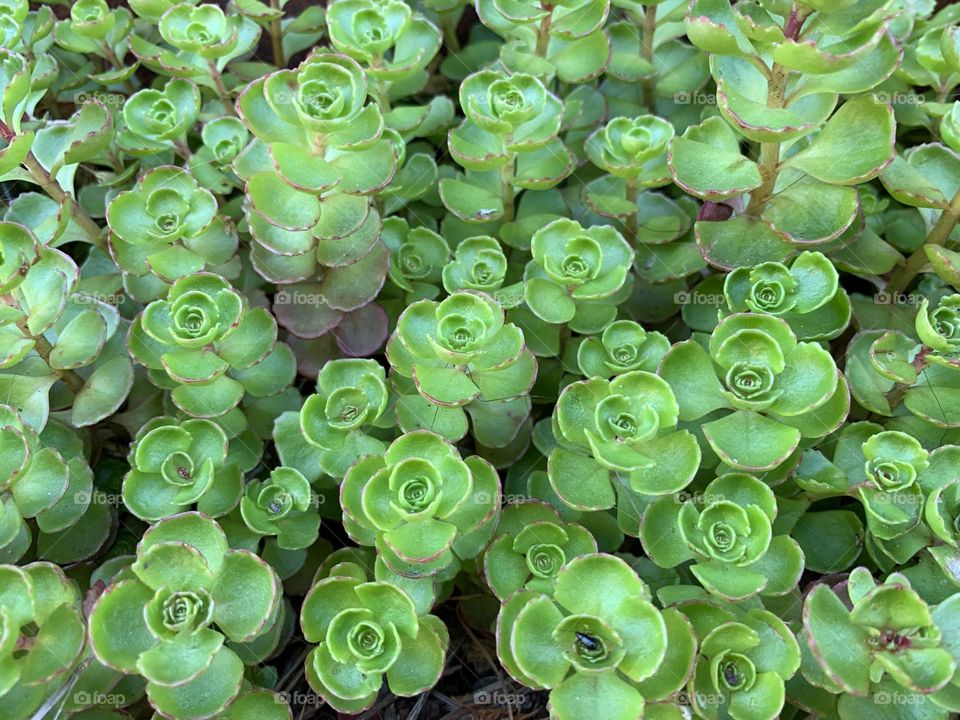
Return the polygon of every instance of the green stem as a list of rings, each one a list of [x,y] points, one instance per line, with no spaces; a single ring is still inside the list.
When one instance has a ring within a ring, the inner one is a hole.
[[[891,410],[895,409],[903,399],[908,391],[914,385],[903,383],[896,383],[892,389],[885,394],[885,397]],[[912,364],[917,373],[918,377],[924,370],[927,365],[926,357],[930,350],[929,348],[923,348],[914,359]]]
[[[448,12],[440,15],[440,22],[445,44],[450,51],[455,53],[460,51],[461,47],[457,32],[457,28],[460,18],[460,14],[456,12]]]
[[[761,143],[759,169],[762,181],[760,186],[752,192],[746,212],[753,216],[758,216],[774,192],[780,169],[779,165],[781,146],[779,142]],[[783,108],[785,104],[785,96],[788,73],[786,69],[775,63],[772,68],[768,80],[768,91],[767,106],[771,108]]]
[[[270,21],[269,30],[271,41],[274,64],[281,69],[286,67],[286,60],[282,42],[282,17],[278,17]],[[280,11],[279,0],[270,0],[270,8]]]
[[[515,215],[514,203],[515,197],[515,192],[513,184],[515,173],[515,154],[503,165],[501,172],[501,192],[502,202],[504,210],[502,218],[502,223],[513,222]]]
[[[542,9],[548,13],[541,21],[538,29],[535,53],[538,57],[545,57],[550,39],[549,32],[552,21],[552,5],[541,3]]]
[[[626,200],[633,205],[633,211],[627,217],[625,221],[625,225],[628,237],[627,240],[632,244],[636,242],[637,232],[637,226],[636,203],[638,196],[638,188],[635,182],[627,180],[626,183]]]
[[[377,101],[383,113],[391,112],[391,105],[389,95],[389,91],[390,85],[388,81],[378,78],[374,82]],[[375,55],[371,58],[370,65],[372,69],[379,69],[383,67],[383,58],[379,55]]]
[[[76,396],[85,385],[85,381],[74,370],[55,370],[51,369],[68,387]],[[35,344],[34,349],[47,364],[49,366],[49,358],[53,347],[42,334],[34,337]]]
[[[781,149],[780,142],[761,143],[759,169],[761,177],[761,185],[752,192],[746,211],[751,217],[759,215],[774,192],[780,171],[779,165]],[[781,109],[786,106],[786,94],[789,71],[778,64],[774,62],[767,78],[768,86],[767,107]],[[787,38],[795,40],[799,37],[806,15],[794,6],[784,27],[784,34]]]
[[[225,107],[228,114],[234,117],[237,117],[236,109],[228,91],[223,81],[222,75],[213,60],[208,60],[208,67],[215,86],[218,97]]]
[[[751,193],[750,200],[746,212],[753,216],[759,215],[767,202],[773,194],[779,174],[780,142],[761,143],[759,169],[762,182],[760,186]]]
[[[107,59],[115,70],[123,70],[124,66],[117,55],[105,40],[102,44],[102,48]],[[130,79],[126,78],[122,83],[125,90],[128,94],[132,94],[136,92],[136,89]]]
[[[192,155],[188,145],[182,138],[178,138],[173,141],[174,145],[178,153],[182,156],[184,160],[189,161]]]
[[[652,4],[645,7],[642,25],[642,40],[641,55],[644,60],[652,66],[654,57],[654,42],[656,27],[657,5]],[[656,77],[652,73],[642,81],[644,102],[649,113],[656,114],[656,99],[655,95],[656,85]]]
[[[58,182],[40,163],[31,150],[23,161],[24,166],[35,180],[49,197],[59,204],[69,204],[71,208],[71,217],[83,230],[92,244],[98,247],[103,247],[102,234],[102,229],[79,205],[74,197],[65,192]],[[7,137],[6,133],[2,133],[5,127],[0,130],[3,135]]]
[[[925,249],[928,246],[943,246],[960,219],[960,190],[954,196],[947,208],[943,210],[937,222],[931,230],[924,242],[891,277],[886,287],[888,293],[902,293],[916,275],[922,271],[928,260]]]

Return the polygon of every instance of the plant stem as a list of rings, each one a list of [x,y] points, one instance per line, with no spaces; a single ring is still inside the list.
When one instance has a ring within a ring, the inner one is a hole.
[[[642,25],[642,38],[641,55],[644,60],[651,65],[651,74],[643,80],[642,86],[645,105],[650,114],[656,114],[656,100],[655,96],[656,78],[652,70],[654,55],[654,39],[656,28],[657,4],[646,5]]]
[[[780,170],[779,165],[781,146],[779,142],[761,143],[759,168],[762,184],[752,192],[746,211],[750,216],[758,216],[774,192]],[[771,108],[784,108],[786,104],[786,91],[789,71],[778,64],[774,63],[767,78],[768,86],[767,106]],[[806,17],[794,6],[784,27],[784,34],[787,38],[795,40],[799,35]]]
[[[547,50],[550,37],[549,32],[552,21],[552,5],[541,3],[542,9],[548,13],[541,21],[538,30],[535,53],[539,57],[545,57]]]
[[[945,243],[960,219],[960,190],[954,196],[949,204],[943,211],[921,246],[910,255],[905,264],[894,273],[887,284],[886,291],[890,293],[898,293],[903,292],[916,275],[922,271],[928,260],[925,249],[928,246],[939,246]]]
[[[269,30],[271,38],[272,52],[275,66],[282,69],[286,67],[286,60],[282,42],[282,17],[278,17],[270,21]],[[270,0],[270,7],[275,10],[280,11],[279,0]]]
[[[189,161],[192,155],[188,145],[182,138],[178,138],[172,141],[178,153],[182,156],[184,160]]]
[[[895,409],[903,399],[910,388],[914,384],[896,383],[892,389],[885,394],[885,397],[891,410]],[[927,365],[926,357],[930,350],[929,348],[923,348],[911,362],[917,373],[918,377],[922,374]]]
[[[72,370],[58,370],[51,368],[51,371],[55,373],[68,387],[75,395],[84,387],[85,383],[84,379]],[[49,358],[53,348],[43,335],[38,335],[34,337],[35,345],[34,349],[47,364],[49,366]]]
[[[216,63],[212,60],[208,60],[208,67],[216,89],[219,98],[225,107],[228,114],[237,118],[237,114],[233,102],[230,97],[230,94],[223,82],[222,74],[216,66]]]
[[[389,95],[389,82],[378,78],[376,84],[377,100],[383,113],[388,113],[391,109],[391,105]]]
[[[769,143],[761,143],[759,169],[762,182],[760,186],[751,193],[750,200],[746,210],[749,215],[758,216],[774,192],[779,173],[780,143],[771,142]]]
[[[123,70],[124,66],[117,55],[105,40],[102,44],[102,49],[103,49],[107,59],[115,70]],[[126,78],[122,83],[125,89],[128,94],[132,94],[137,91],[129,78]]]
[[[457,12],[448,12],[440,14],[440,23],[444,41],[448,49],[455,53],[460,51],[461,46],[457,32],[457,25],[459,24],[460,16]]]
[[[626,183],[626,200],[634,206],[632,211],[627,217],[625,221],[626,232],[628,236],[627,240],[632,244],[636,243],[637,231],[636,202],[638,197],[638,188],[635,182],[628,180]]]
[[[515,172],[514,166],[516,161],[515,155],[511,155],[510,159],[504,164],[501,170],[501,195],[504,212],[501,221],[505,223],[514,221],[515,213],[514,204],[515,194],[513,183]]]
[[[73,196],[67,194],[59,184],[40,163],[31,150],[23,161],[24,166],[35,180],[49,197],[59,204],[69,203],[71,208],[71,217],[83,230],[92,244],[98,247],[103,247],[102,234],[102,229],[79,205]]]

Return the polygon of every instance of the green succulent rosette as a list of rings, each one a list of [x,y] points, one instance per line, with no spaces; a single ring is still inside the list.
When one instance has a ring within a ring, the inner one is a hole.
[[[706,347],[694,339],[675,344],[662,360],[659,372],[672,388],[677,398],[680,420],[687,422],[710,416],[702,426],[706,443],[727,464],[740,470],[761,471],[773,469],[794,453],[803,438],[821,438],[839,427],[849,411],[849,395],[847,386],[830,353],[818,344],[798,341],[787,322],[776,316],[745,313],[726,317],[712,333]]]
[[[77,286],[79,270],[75,262],[64,252],[41,244],[32,232],[18,222],[2,221],[0,225],[0,286],[6,299],[0,309],[0,368],[8,368],[22,361],[36,346],[38,337],[52,330],[50,340],[45,337],[41,340],[61,347],[49,362],[57,369],[78,367],[89,364],[96,359],[108,337],[117,328],[117,314],[84,297],[73,303],[72,295]],[[66,334],[66,325],[84,309],[84,304],[90,304],[85,315],[87,322],[83,338]]]
[[[499,520],[496,532],[483,556],[483,572],[486,583],[501,602],[522,588],[552,596],[554,579],[567,562],[576,557],[597,552],[597,542],[591,533],[580,524],[563,521],[555,508],[538,501],[526,501],[505,506]]]
[[[577,0],[564,5],[547,5],[535,0],[483,0],[477,4],[477,12],[481,22],[506,41],[500,48],[499,62],[512,71],[533,72],[546,81],[556,78],[565,83],[585,83],[598,76],[607,68],[611,53],[610,42],[604,29],[610,9],[609,0]]]
[[[916,332],[922,343],[940,354],[952,356],[960,350],[960,295],[954,294],[941,299],[935,308],[931,309],[929,299],[924,298],[917,314],[915,324]]]
[[[179,422],[173,418],[161,416],[150,420],[138,432],[129,454],[130,470],[124,478],[122,495],[125,506],[137,517],[152,522],[188,510],[195,504],[200,511],[213,517],[225,515],[237,505],[243,492],[243,475],[240,467],[228,461],[228,436],[220,426],[209,420],[190,419]]]
[[[524,299],[529,309],[540,319],[550,324],[568,324],[571,329],[584,333],[598,332],[615,319],[617,302],[621,299],[621,292],[629,289],[627,282],[634,255],[633,250],[618,231],[610,226],[582,227],[577,221],[561,218],[539,229],[532,235],[530,248],[533,256],[524,273]]]
[[[558,135],[563,104],[535,77],[520,73],[511,75],[503,72],[485,70],[468,76],[460,85],[460,103],[467,120],[476,129],[482,130],[484,139],[499,138],[504,150],[519,152],[531,150],[544,145]]]
[[[921,521],[924,502],[924,495],[919,478],[930,465],[927,450],[914,438],[900,431],[881,431],[869,437],[863,444],[861,449],[864,460],[863,471],[863,481],[857,488],[866,512],[868,527],[872,535],[883,540],[892,540],[914,529]]]
[[[667,654],[668,632],[663,616],[650,601],[650,590],[624,560],[607,554],[587,554],[570,560],[554,577],[552,596],[529,589],[518,590],[503,603],[497,620],[497,650],[501,663],[518,682],[530,688],[550,690],[549,706],[552,716],[562,720],[581,718],[593,713],[617,720],[640,717],[645,703],[638,685],[657,673]]]
[[[277,573],[265,562],[247,550],[229,548],[225,534],[213,519],[198,513],[184,513],[163,520],[149,528],[138,545],[136,561],[115,575],[90,612],[89,639],[96,658],[109,668],[144,678],[149,702],[162,714],[187,720],[211,717],[222,711],[240,692],[245,664],[228,644],[248,643],[271,630],[280,615],[282,591]]]
[[[354,310],[372,300],[380,290],[390,254],[379,240],[380,217],[368,197],[391,183],[405,149],[402,140],[391,131],[387,131],[379,104],[367,102],[368,81],[359,63],[343,54],[315,51],[295,69],[276,72],[249,83],[237,100],[238,113],[256,140],[233,162],[234,171],[245,184],[248,222],[254,242],[251,258],[256,271],[269,281],[287,283],[309,280],[321,266],[325,271],[318,287],[313,288],[330,307],[344,311]]]
[[[644,371],[630,371],[609,380],[597,377],[569,384],[561,393],[552,418],[556,447],[549,452],[548,469],[550,484],[563,503],[577,510],[602,510],[616,505],[617,493],[632,492],[648,495],[664,495],[678,492],[692,480],[699,466],[701,454],[695,437],[686,430],[677,430],[678,405],[669,385],[655,374]]]
[[[840,335],[847,327],[852,313],[849,298],[839,284],[838,273],[832,262],[820,252],[805,251],[794,258],[789,267],[780,263],[769,262],[750,267],[736,268],[724,278],[724,294],[729,311],[734,313],[751,312],[778,316],[786,320],[801,341],[819,341],[830,340]]]
[[[388,80],[392,82],[407,81],[412,77],[419,75],[435,56],[440,47],[441,35],[435,25],[418,13],[413,12],[408,4],[399,0],[376,2],[369,0],[338,0],[328,7],[326,17],[330,41],[336,50],[364,64],[369,76],[378,80]]]
[[[454,248],[454,256],[443,268],[441,274],[444,289],[451,294],[461,290],[471,290],[495,294],[504,284],[508,267],[508,261],[499,242],[495,238],[488,236],[477,236],[464,239]]]
[[[198,273],[180,279],[172,285],[165,299],[151,302],[132,324],[127,345],[135,360],[149,369],[151,380],[169,390],[176,406],[193,417],[208,418],[221,416],[234,408],[247,393],[255,397],[266,397],[280,392],[292,382],[296,369],[292,352],[285,344],[276,342],[276,324],[270,313],[262,308],[248,308],[244,297],[220,276],[208,273]]]
[[[459,290],[440,302],[423,300],[410,305],[398,318],[396,330],[387,344],[387,357],[394,371],[401,376],[414,379],[419,395],[431,403],[443,407],[458,408],[476,400],[487,402],[507,400],[528,394],[536,376],[536,361],[525,343],[522,331],[514,324],[504,322],[504,312],[500,305],[487,294]]]
[[[240,501],[240,513],[247,528],[258,536],[275,536],[278,547],[287,550],[298,550],[309,547],[317,540],[321,520],[318,511],[318,500],[306,478],[297,469],[281,466],[272,470],[268,479],[261,481],[251,481],[246,486],[243,497]]]
[[[477,455],[464,460],[453,446],[436,434],[426,431],[413,431],[395,440],[382,455],[365,457],[354,464],[344,477],[340,496],[345,528],[359,544],[376,547],[384,562],[396,572],[409,577],[420,577],[455,571],[461,560],[469,560],[480,554],[493,532],[501,503],[500,481],[492,465]]]
[[[518,189],[545,190],[556,186],[573,171],[576,163],[573,156],[558,136],[563,116],[563,103],[535,77],[521,72],[510,74],[504,71],[482,70],[467,77],[460,83],[459,98],[465,120],[448,133],[448,144],[451,155],[460,166],[466,169],[465,175],[441,179],[439,186],[441,198],[448,210],[466,223],[481,223],[498,220],[511,221],[515,218],[514,197]]]
[[[79,0],[71,5],[69,16],[54,22],[52,17],[45,16],[43,11],[28,14],[29,4],[23,4],[23,10],[6,15],[11,20],[19,16],[16,37],[24,48],[39,48],[47,45],[51,37],[58,46],[69,52],[87,56],[94,56],[113,61],[106,70],[90,73],[89,78],[99,85],[113,85],[130,77],[137,68],[137,63],[128,64],[125,59],[127,40],[132,30],[133,17],[126,7],[111,7],[103,0]],[[15,43],[6,42],[4,46],[13,47]]]
[[[195,53],[205,60],[210,61],[232,53],[237,46],[240,35],[240,28],[244,20],[243,16],[238,14],[226,15],[219,6],[212,4],[197,4],[189,2],[175,5],[163,14],[157,27],[163,40],[178,50],[187,53]]]
[[[23,566],[0,564],[0,700],[3,704],[5,716],[15,720],[25,720],[34,716],[47,699],[54,696],[80,662],[85,644],[85,625],[81,610],[81,597],[74,582],[66,577],[59,566],[46,562],[34,562]]]
[[[341,192],[365,194],[384,187],[393,175],[397,160],[390,141],[383,137],[384,121],[378,105],[367,103],[367,80],[363,70],[356,61],[344,55],[319,51],[313,53],[294,70],[282,70],[249,84],[238,100],[238,108],[245,123],[255,137],[268,146],[273,171],[289,186],[306,194],[320,194],[337,186]],[[253,192],[252,200],[266,219],[283,229],[288,218],[271,214],[272,209],[281,212],[265,196],[261,204],[259,193]],[[381,172],[385,175],[375,181],[375,187],[360,187],[355,182],[366,174]],[[255,170],[266,166],[250,157],[249,161]],[[362,165],[372,162],[377,163],[369,168]]]
[[[191,174],[178,167],[164,166],[152,170],[141,177],[134,189],[120,193],[111,201],[107,211],[107,219],[111,229],[110,250],[119,267],[126,273],[139,278],[150,273],[161,280],[160,288],[185,276],[222,265],[233,257],[237,248],[237,237],[230,224],[217,214],[217,203],[212,193],[200,187]],[[145,280],[140,280],[138,284],[150,284]],[[141,292],[149,292],[146,287]]]
[[[648,332],[637,322],[630,320],[615,320],[606,327],[600,335],[587,337],[577,346],[576,361],[582,374],[587,377],[607,378],[638,370],[649,372],[655,372],[662,358],[670,348],[670,342],[663,334],[655,331]]]
[[[65,459],[56,445],[46,446],[34,428],[11,406],[0,404],[0,453],[3,459],[0,465],[0,549],[8,559],[17,560],[28,550],[32,533],[25,521],[33,519],[41,532],[52,533],[64,530],[74,525],[84,513],[89,503],[90,469],[81,453]]]
[[[791,592],[796,586],[804,569],[804,555],[798,543],[787,534],[775,534],[774,528],[779,512],[777,498],[767,484],[753,476],[741,473],[729,473],[718,477],[708,484],[701,495],[683,502],[675,497],[661,498],[644,510],[640,530],[640,536],[649,557],[661,567],[672,567],[693,560],[690,570],[707,591],[726,600],[740,602],[756,595],[781,596]]]
[[[174,78],[167,83],[162,90],[148,88],[139,91],[130,96],[124,104],[122,112],[123,124],[118,133],[117,142],[128,153],[146,155],[174,147],[175,141],[181,140],[197,121],[200,111],[200,91],[192,81],[181,78]]]
[[[698,634],[702,632],[694,674],[688,686],[691,703],[697,716],[709,720],[728,718],[735,720],[773,720],[779,717],[785,705],[785,684],[798,670],[801,657],[797,641],[787,624],[771,612],[759,608],[748,610],[740,615],[718,608],[710,624],[693,622]],[[681,604],[681,611],[689,611]]]
[[[190,156],[188,165],[192,175],[202,184],[213,191],[224,194],[241,184],[232,169],[232,164],[246,147],[249,140],[249,131],[240,119],[230,116],[216,118],[204,124],[201,133],[202,145]]]
[[[391,217],[384,221],[380,237],[391,253],[388,275],[392,283],[403,292],[408,303],[421,299],[435,299],[440,293],[439,287],[444,269],[450,257],[450,249],[445,239],[437,233],[425,227],[410,228],[407,222],[401,218]]]
[[[666,158],[668,145],[675,133],[670,123],[654,115],[644,115],[633,118],[617,117],[595,132],[586,140],[585,147],[587,155],[593,164],[635,188],[659,187],[669,184],[672,180]]]
[[[15,49],[20,41],[23,29],[22,24],[29,14],[30,10],[29,3],[22,0],[9,0],[4,5],[3,11],[0,15],[0,37],[2,41],[1,46]]]
[[[833,693],[841,695],[838,706],[840,717],[846,720],[856,717],[882,692],[895,691],[933,717],[947,717],[941,702],[951,707],[950,689],[957,667],[957,654],[951,640],[957,620],[957,603],[949,599],[932,608],[918,593],[903,574],[895,573],[879,584],[865,568],[855,568],[846,584],[835,589],[820,583],[806,596],[803,612],[804,638],[809,648],[814,674],[818,671]]]
[[[960,481],[952,480],[946,484],[937,487],[930,493],[925,502],[924,511],[924,517],[926,524],[938,539],[947,545],[956,548],[960,542]]]
[[[317,382],[317,392],[306,399],[300,413],[300,426],[306,440],[321,451],[318,462],[324,472],[336,478],[343,477],[354,462],[364,456],[382,453],[386,446],[382,440],[370,434],[371,429],[383,427],[389,423],[389,417],[384,417],[389,401],[384,369],[377,361],[366,359],[336,359],[326,363],[320,371]]]
[[[306,676],[312,688],[337,712],[352,714],[360,713],[374,703],[385,681],[392,694],[408,697],[423,693],[434,686],[441,676],[450,637],[443,622],[433,615],[420,613],[411,597],[397,585],[383,581],[369,581],[366,573],[353,562],[340,562],[311,588],[303,604],[300,623],[305,639],[316,645],[307,656],[305,663]]]

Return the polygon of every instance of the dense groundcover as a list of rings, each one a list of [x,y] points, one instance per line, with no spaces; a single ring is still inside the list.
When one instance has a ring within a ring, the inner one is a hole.
[[[308,720],[312,718],[638,720],[946,720],[960,712],[960,152],[960,4],[936,10],[933,0],[475,0],[356,0],[205,3],[0,0],[0,718],[4,720]]]

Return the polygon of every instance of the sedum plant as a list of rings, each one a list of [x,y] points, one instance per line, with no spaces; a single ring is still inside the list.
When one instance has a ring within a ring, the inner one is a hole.
[[[374,703],[383,684],[387,684],[391,692],[400,696],[414,696],[432,687],[441,675],[450,636],[442,620],[431,614],[421,613],[409,595],[395,584],[370,578],[361,564],[343,562],[331,568],[329,574],[317,580],[306,597],[300,618],[305,640],[316,645],[306,657],[306,674],[310,684],[332,708],[344,713],[359,713]]]
[[[695,437],[686,430],[677,430],[678,404],[670,387],[660,376],[644,371],[632,371],[608,380],[593,378],[568,385],[561,394],[553,418],[556,446],[548,456],[548,474],[552,488],[565,504],[580,510],[598,510],[615,505],[617,492],[633,491],[648,495],[671,494],[685,487],[696,473],[701,453]]]
[[[119,572],[99,599],[90,614],[90,642],[97,659],[108,667],[145,678],[149,700],[161,711],[181,717],[207,717],[221,711],[240,691],[244,662],[225,642],[241,643],[255,639],[276,622],[281,602],[281,585],[274,569],[250,551],[230,549],[224,532],[214,520],[200,513],[181,513],[155,524],[138,545],[136,561]]]
[[[803,437],[824,437],[842,423],[848,409],[845,386],[830,354],[816,343],[799,342],[787,322],[774,316],[751,313],[729,315],[711,334],[706,349],[694,339],[673,346],[663,360],[660,371],[678,398],[679,418],[686,420],[695,420],[720,410],[731,411],[703,424],[703,433],[710,448],[725,462],[736,468],[763,471],[773,469],[794,453]]]
[[[265,0],[79,0],[71,4],[0,0],[0,715],[18,720],[285,720],[331,715],[526,717],[676,720],[946,720],[959,714],[960,527],[960,14],[951,3],[835,0],[333,0],[326,4]]]
[[[385,563],[398,573],[412,577],[454,572],[461,561],[476,557],[489,540],[501,501],[499,481],[493,467],[477,455],[463,460],[453,446],[437,435],[426,431],[413,431],[395,440],[381,456],[369,456],[355,463],[344,478],[341,489],[344,526],[360,544],[376,546]]]
[[[636,685],[657,671],[666,656],[667,634],[665,620],[649,600],[649,589],[624,561],[606,554],[586,554],[570,561],[554,577],[551,595],[532,589],[524,589],[512,595],[504,604],[498,620],[498,651],[501,661],[513,677],[527,687],[549,689],[551,713],[558,718],[581,718],[586,711],[601,711],[613,718],[633,717],[643,712],[644,700]]]

